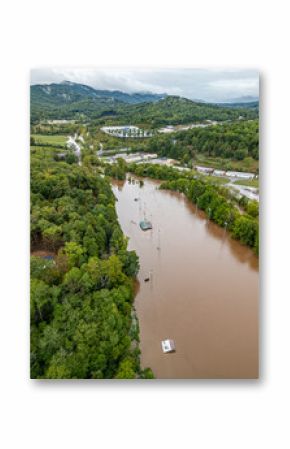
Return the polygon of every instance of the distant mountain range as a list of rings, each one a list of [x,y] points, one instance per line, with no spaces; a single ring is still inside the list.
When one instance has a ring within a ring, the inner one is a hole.
[[[45,103],[71,103],[85,99],[100,100],[111,102],[118,101],[131,104],[146,102],[158,101],[166,96],[166,94],[155,94],[148,92],[127,93],[116,90],[112,91],[108,90],[98,90],[86,85],[75,83],[68,81],[64,81],[60,83],[31,85],[31,97],[32,101],[41,101]]]
[[[154,126],[158,124],[177,123],[210,119],[215,120],[223,120],[237,118],[241,115],[247,118],[255,118],[258,113],[258,103],[233,102],[229,104],[211,104],[199,101],[195,101],[177,96],[170,96],[166,94],[155,94],[148,92],[127,93],[116,90],[99,90],[89,86],[68,81],[62,83],[42,84],[32,85],[30,90],[31,108],[31,119],[32,123],[45,119],[93,119],[103,123],[107,120],[122,121],[128,120],[132,123],[140,123],[145,122]]]
[[[226,100],[223,102],[220,103],[222,104],[246,104],[255,102],[259,102],[259,98],[255,96],[251,96],[250,95],[246,96],[243,96]]]

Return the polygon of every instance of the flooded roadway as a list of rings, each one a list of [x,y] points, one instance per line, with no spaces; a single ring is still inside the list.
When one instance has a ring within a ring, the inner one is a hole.
[[[118,200],[116,206],[120,224],[124,232],[129,238],[129,248],[136,251],[140,259],[139,286],[136,293],[135,304],[140,327],[141,364],[143,368],[151,367],[156,378],[258,378],[258,259],[250,250],[229,237],[225,230],[206,220],[205,216],[181,194],[157,189],[159,183],[145,178],[143,187],[127,182],[112,185],[114,192]],[[176,353],[163,354],[160,342],[165,339],[173,339],[176,347]],[[145,218],[153,223],[153,230],[144,232],[140,229],[139,222]],[[150,277],[150,282],[143,282],[146,277]]]

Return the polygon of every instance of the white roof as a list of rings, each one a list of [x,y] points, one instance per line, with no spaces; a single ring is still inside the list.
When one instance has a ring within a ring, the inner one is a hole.
[[[226,172],[227,176],[238,177],[248,178],[253,177],[256,175],[252,173],[242,172],[232,171],[228,171]]]
[[[173,340],[167,339],[168,340],[163,340],[161,343],[162,349],[164,353],[166,353],[171,352],[175,350],[175,345]]]
[[[105,131],[109,130],[113,131],[118,130],[124,130],[128,129],[135,130],[139,129],[138,127],[130,125],[126,125],[122,126],[107,126],[100,128]]]

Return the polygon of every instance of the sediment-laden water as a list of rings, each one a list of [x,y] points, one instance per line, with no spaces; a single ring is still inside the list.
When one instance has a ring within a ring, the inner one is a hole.
[[[157,189],[159,183],[145,178],[143,188],[136,182],[114,183],[113,190],[118,200],[116,206],[120,224],[124,232],[129,238],[129,248],[136,251],[140,259],[139,286],[136,295],[135,304],[140,326],[141,367],[151,367],[156,378],[254,378],[258,376],[258,260],[251,250],[229,237],[225,230],[208,221],[204,215],[181,194]],[[175,341],[176,353],[163,354],[160,341],[168,338]],[[139,223],[144,217],[152,222],[153,229],[145,232],[140,229]],[[149,282],[143,281],[149,277]]]

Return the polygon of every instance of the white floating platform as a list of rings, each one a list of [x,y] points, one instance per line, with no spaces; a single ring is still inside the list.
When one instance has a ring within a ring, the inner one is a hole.
[[[166,353],[174,352],[175,350],[175,344],[173,340],[172,339],[169,339],[161,341],[161,344],[163,352]]]

